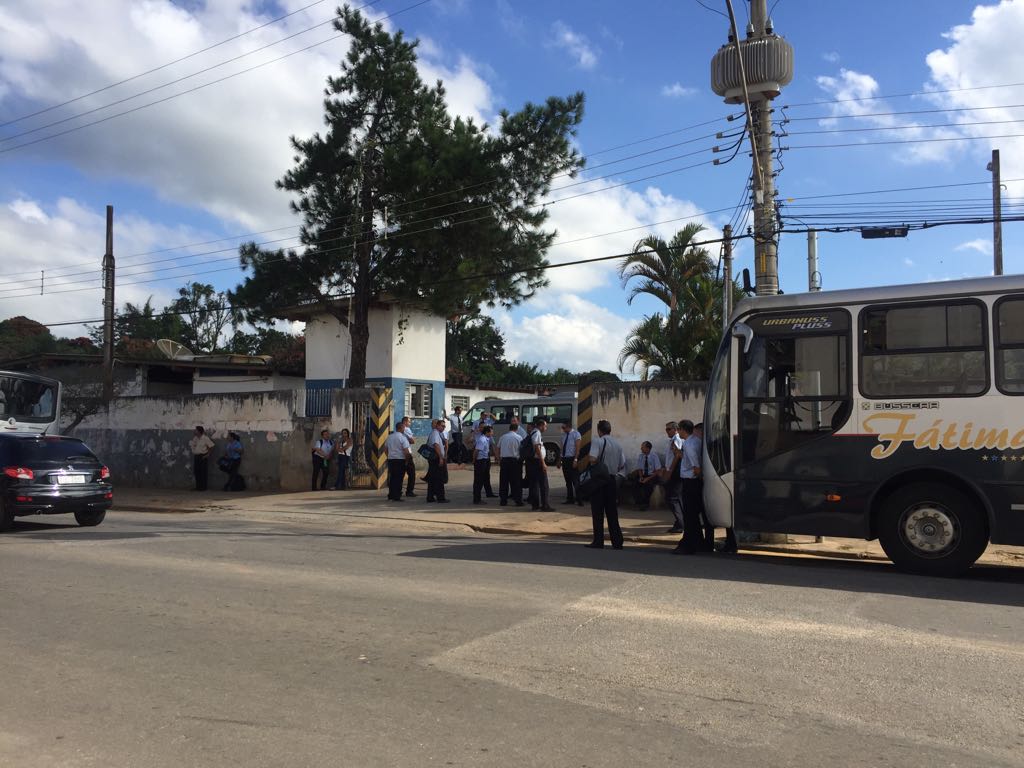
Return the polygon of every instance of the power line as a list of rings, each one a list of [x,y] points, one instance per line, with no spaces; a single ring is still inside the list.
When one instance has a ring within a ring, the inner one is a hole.
[[[251,33],[272,25],[325,2],[325,0],[316,0],[314,2],[225,39],[219,42],[206,47],[169,62],[62,102],[4,122],[0,122],[0,128],[20,122],[52,111],[135,80],[162,70],[238,39]],[[376,4],[379,0],[374,0],[361,8]]]
[[[275,58],[168,96],[77,126],[26,142],[0,149],[0,154],[6,153],[37,144],[121,117],[171,100],[200,90],[283,60],[345,36],[342,32],[328,38]],[[385,16],[381,20],[388,19],[431,2],[431,0],[418,0],[420,1]]]
[[[1020,119],[989,121],[983,121],[916,125],[918,124],[910,124],[894,126],[882,126],[816,130],[787,132],[786,136],[822,134],[868,132],[881,131],[920,130],[953,127],[967,127],[987,125],[995,125],[1024,123],[1024,118]]]
[[[1024,134],[1002,134],[998,135],[949,137],[899,140],[874,140],[866,142],[836,143],[823,144],[789,145],[785,149],[822,148],[865,147],[887,145],[915,144],[962,141],[978,141],[995,139],[1024,137]]]
[[[1024,82],[1011,83],[968,87],[919,91],[875,96],[855,97],[787,104],[780,107],[784,109],[810,106],[889,99],[962,92],[1007,88],[1024,87]]]
[[[1006,104],[1000,105],[969,107],[943,108],[865,113],[859,114],[853,113],[847,114],[795,117],[786,117],[783,122],[820,121],[881,117],[958,112],[984,111],[986,110],[1023,108],[1024,104]],[[789,107],[782,107],[783,110]]]
[[[209,240],[187,243],[149,251],[135,253],[120,257],[121,264],[125,261],[140,257],[182,250],[190,248],[237,240],[242,240],[266,234],[270,234],[281,231],[300,228],[304,225],[299,223]],[[650,137],[643,138],[591,153],[583,158],[587,159],[619,149],[637,145],[661,138],[729,119],[727,116],[660,133]],[[492,179],[486,182],[468,185],[403,202],[403,204],[408,205],[428,200],[448,194],[455,193],[492,183],[497,179]],[[237,244],[227,248],[146,262],[145,264],[158,263],[180,259],[188,259],[204,255],[220,253],[237,250]],[[615,161],[618,162],[661,151],[712,136],[718,134],[709,134],[697,138],[669,145]],[[61,270],[71,269],[79,266],[86,267],[94,266],[92,261],[76,263],[54,268],[54,277],[66,277],[74,275],[90,273],[91,271],[67,274],[60,274]],[[36,275],[35,270],[21,272],[0,274],[0,278],[19,277],[23,275]],[[331,223],[347,218],[347,216],[331,218],[327,223]],[[267,242],[282,242],[299,237],[295,236]],[[454,204],[459,201],[452,202],[426,209],[427,210]],[[573,175],[569,173],[557,174],[554,178],[559,178]],[[619,170],[619,173],[628,173],[635,169]],[[586,179],[587,183],[595,179]],[[672,158],[668,158],[663,162],[667,162]],[[593,167],[602,167],[606,164]]]
[[[516,270],[503,270],[442,278],[431,281],[435,286],[483,279],[493,279],[546,271],[552,269],[591,264],[625,258],[631,255],[633,251],[624,253],[582,259]],[[41,324],[47,327],[58,327],[102,322],[101,318]],[[684,246],[667,246],[671,249],[698,247],[721,243],[724,239],[719,238],[696,242],[692,242]],[[316,304],[348,298],[355,294],[349,293],[325,296],[318,300]],[[171,312],[155,313],[152,318],[183,315],[188,312]],[[222,309],[242,311],[249,308],[242,306],[226,306]],[[294,303],[272,308],[275,309],[287,309],[294,306]],[[748,235],[741,235],[730,238],[734,240],[750,237]]]

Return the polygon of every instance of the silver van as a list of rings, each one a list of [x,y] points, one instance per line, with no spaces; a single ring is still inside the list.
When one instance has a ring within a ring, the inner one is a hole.
[[[511,418],[516,415],[524,427],[538,416],[546,417],[549,426],[545,434],[544,443],[546,450],[546,465],[556,466],[560,460],[563,437],[561,426],[564,422],[578,428],[578,398],[575,392],[556,393],[548,396],[519,399],[493,399],[477,402],[464,416],[464,422],[467,426],[465,434],[468,447],[472,447],[472,434],[469,427],[477,422],[485,411],[494,416],[493,434],[495,441],[508,432]]]

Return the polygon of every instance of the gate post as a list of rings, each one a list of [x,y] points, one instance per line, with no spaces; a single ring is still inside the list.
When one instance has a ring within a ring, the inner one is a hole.
[[[576,427],[582,437],[577,455],[578,465],[581,469],[589,463],[589,453],[592,440],[593,400],[593,385],[588,383],[580,389],[577,408],[578,414],[578,423]]]
[[[393,390],[389,388],[372,387],[371,392],[371,410],[369,431],[370,455],[370,471],[372,487],[378,490],[384,487],[387,482],[387,453],[384,445],[389,433],[393,416]]]

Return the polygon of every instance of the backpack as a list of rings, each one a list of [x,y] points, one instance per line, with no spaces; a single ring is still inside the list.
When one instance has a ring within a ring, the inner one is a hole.
[[[519,448],[519,453],[520,459],[525,460],[536,458],[536,454],[534,449],[534,445],[532,441],[532,433],[529,433],[521,442]]]

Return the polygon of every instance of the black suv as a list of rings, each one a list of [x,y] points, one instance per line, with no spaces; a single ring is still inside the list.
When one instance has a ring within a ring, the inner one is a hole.
[[[10,529],[15,517],[38,514],[54,514],[73,513],[78,523],[84,526],[95,526],[102,522],[113,498],[109,471],[81,440],[69,437],[19,433],[0,433],[0,531]]]

